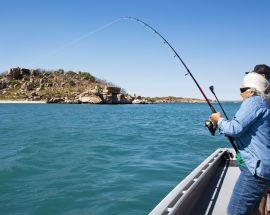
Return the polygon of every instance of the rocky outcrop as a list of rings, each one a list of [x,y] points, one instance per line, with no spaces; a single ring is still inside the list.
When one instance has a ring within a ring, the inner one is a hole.
[[[84,92],[79,95],[79,100],[82,102],[80,103],[102,104],[131,104],[132,102],[132,97],[128,95],[123,94],[119,93],[121,92],[121,88],[115,87],[107,87],[107,86],[102,90],[97,87],[95,89],[91,89]]]
[[[149,104],[152,103],[146,100],[146,99],[139,96],[135,98],[132,102],[134,104]]]
[[[102,104],[103,102],[103,100],[98,96],[93,95],[91,96],[86,96],[80,97],[79,101],[84,104],[86,103],[95,104]]]
[[[0,90],[5,89],[7,87],[7,83],[4,81],[0,81]]]
[[[119,94],[117,96],[117,100],[119,104],[131,104],[134,98],[129,95]]]
[[[52,99],[48,99],[47,102],[48,103],[64,103],[65,100],[61,98],[50,98]]]
[[[21,85],[21,89],[26,91],[30,91],[33,90],[33,86],[34,87],[32,82],[25,82]]]
[[[22,78],[21,72],[19,71],[21,71],[20,68],[13,68],[15,69],[10,69],[7,74],[7,77],[10,79],[18,80],[18,79]]]
[[[13,68],[9,69],[7,73],[7,77],[10,79],[16,80],[21,79],[23,76],[36,75],[39,73],[37,71],[23,68],[17,67],[18,68]]]

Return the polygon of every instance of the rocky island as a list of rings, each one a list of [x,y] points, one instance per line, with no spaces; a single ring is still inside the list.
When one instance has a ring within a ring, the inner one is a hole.
[[[125,90],[106,81],[98,79],[87,72],[80,72],[68,71],[66,72],[62,69],[50,71],[39,69],[27,69],[18,67],[16,68],[12,68],[0,75],[0,101],[24,101],[35,102],[42,101],[48,103],[80,104],[138,104],[161,103],[203,103],[205,100],[198,99],[175,97],[158,97],[152,98],[152,97],[130,96]]]

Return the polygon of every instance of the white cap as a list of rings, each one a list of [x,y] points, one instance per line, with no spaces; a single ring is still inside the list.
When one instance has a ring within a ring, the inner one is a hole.
[[[265,92],[266,90],[269,86],[269,82],[261,75],[257,73],[253,72],[249,73],[244,77],[244,80],[242,84],[241,83],[241,88],[249,87],[251,88],[255,88],[257,92],[261,95],[265,95]]]

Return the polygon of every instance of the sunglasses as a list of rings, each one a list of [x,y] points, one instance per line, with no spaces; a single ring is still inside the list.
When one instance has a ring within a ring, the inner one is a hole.
[[[240,88],[240,92],[243,93],[249,89],[250,89],[250,87],[246,87],[244,88]]]

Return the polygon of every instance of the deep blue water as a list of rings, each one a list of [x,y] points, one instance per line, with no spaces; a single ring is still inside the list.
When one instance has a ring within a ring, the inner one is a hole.
[[[158,202],[191,171],[217,148],[230,146],[226,139],[219,135],[212,137],[204,126],[204,122],[210,114],[209,107],[205,104],[175,104],[141,105],[61,105],[37,104],[0,104],[0,214],[91,214],[95,215],[106,214],[148,214]],[[240,104],[225,104],[224,108],[231,118]]]

